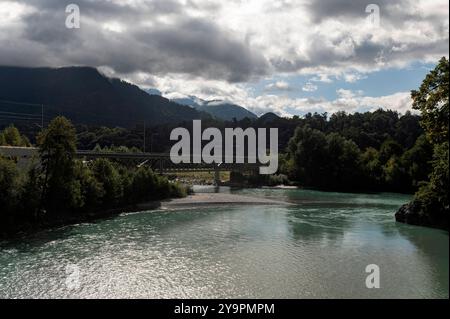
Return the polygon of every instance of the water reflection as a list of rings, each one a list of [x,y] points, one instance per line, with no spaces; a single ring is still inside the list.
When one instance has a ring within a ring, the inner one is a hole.
[[[209,187],[203,191],[235,192],[298,203],[298,205],[226,207],[210,209],[206,208],[177,211],[152,211],[127,214],[90,224],[82,224],[41,233],[0,246],[0,297],[69,297],[73,298],[100,297],[175,298],[340,298],[428,298],[433,297],[448,298],[448,234],[437,230],[409,226],[395,223],[392,212],[408,198],[402,195],[388,194],[355,195],[295,190],[265,189],[261,190],[218,188]],[[82,285],[79,291],[68,291],[65,285],[65,267],[67,263],[78,264],[82,273]],[[377,263],[382,270],[382,290],[368,290],[365,286],[365,265]]]

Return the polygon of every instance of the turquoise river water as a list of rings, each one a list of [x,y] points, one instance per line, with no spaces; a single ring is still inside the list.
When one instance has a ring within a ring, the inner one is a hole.
[[[0,298],[448,298],[449,242],[447,231],[404,225],[394,221],[394,212],[403,204],[410,200],[411,196],[395,194],[365,194],[331,193],[292,189],[260,189],[232,190],[222,187],[220,191],[274,199],[291,205],[231,205],[223,207],[204,207],[175,210],[161,210],[122,214],[113,218],[41,232],[15,241],[0,243]],[[377,264],[380,270],[380,289],[366,288],[366,267],[370,264]],[[209,188],[197,187],[197,191],[213,191]]]

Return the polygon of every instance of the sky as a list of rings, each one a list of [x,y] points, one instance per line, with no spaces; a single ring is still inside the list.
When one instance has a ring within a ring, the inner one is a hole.
[[[410,90],[417,88],[426,74],[435,66],[440,57],[449,55],[449,5],[448,0],[311,0],[71,0],[0,0],[0,65],[36,67],[57,67],[79,65],[96,67],[108,76],[119,77],[145,88],[158,88],[168,99],[193,95],[206,100],[223,100],[238,104],[259,115],[270,111],[283,116],[302,115],[308,112],[360,112],[374,110],[381,107],[403,113],[411,109]],[[80,9],[80,28],[66,28],[68,14],[65,8],[73,2]]]

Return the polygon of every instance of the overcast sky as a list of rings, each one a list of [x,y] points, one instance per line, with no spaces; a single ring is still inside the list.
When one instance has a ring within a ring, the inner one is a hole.
[[[225,0],[24,0],[16,1],[0,0],[0,65],[33,66],[53,66],[86,65],[100,68],[106,74],[123,78],[145,88],[157,88],[170,98],[192,95],[205,99],[223,99],[239,104],[258,114],[271,111],[281,115],[303,114],[309,112],[363,111],[383,107],[404,112],[410,108],[409,91],[417,87],[425,75],[441,57],[449,54],[449,21],[447,0],[377,0]],[[81,29],[66,29],[66,6],[71,3],[78,4],[81,14]],[[369,3],[377,3],[379,10],[379,26],[373,12],[365,12]]]

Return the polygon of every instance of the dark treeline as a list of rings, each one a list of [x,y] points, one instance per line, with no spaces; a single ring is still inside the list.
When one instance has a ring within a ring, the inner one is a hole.
[[[39,148],[39,157],[27,170],[19,170],[14,159],[0,158],[0,235],[13,234],[21,230],[37,228],[47,225],[59,224],[91,218],[102,215],[109,210],[132,205],[137,203],[171,197],[181,197],[186,195],[187,189],[177,184],[171,183],[167,179],[152,172],[151,168],[143,167],[127,166],[104,159],[99,159],[88,162],[75,159],[76,141],[75,129],[68,120],[62,117],[57,117],[49,125],[37,138],[37,144]],[[9,127],[0,134],[3,144],[14,146],[28,145],[28,140],[21,135],[15,127]]]
[[[311,187],[325,190],[348,191],[388,191],[410,193],[416,192],[421,182],[427,180],[430,173],[433,148],[420,124],[421,116],[407,112],[402,115],[394,111],[380,109],[373,112],[357,113],[351,114],[340,112],[331,115],[325,114],[307,114],[303,117],[283,118],[274,115],[262,117],[256,120],[244,119],[240,121],[225,122],[209,119],[202,121],[202,128],[213,127],[219,128],[223,132],[226,127],[240,127],[244,129],[251,127],[278,128],[280,157],[279,174],[287,175],[292,182],[304,187]],[[144,126],[137,126],[133,129],[100,127],[81,125],[76,126],[77,136],[77,149],[96,150],[169,152],[174,142],[170,140],[170,134],[173,128],[180,126],[192,131],[192,121],[187,121],[177,125],[165,124],[145,128],[145,147],[144,143]],[[266,179],[248,181],[252,184],[264,183]],[[30,141],[34,141],[33,137],[29,135]]]
[[[423,131],[420,125],[420,116],[409,113],[402,115],[394,111],[380,109],[374,112],[348,114],[344,112],[339,112],[328,116],[328,114],[308,113],[304,117],[282,118],[277,116],[269,117],[264,116],[256,120],[245,119],[238,121],[225,122],[210,119],[202,120],[202,128],[215,127],[223,130],[227,127],[240,127],[244,129],[250,127],[278,128],[279,134],[279,145],[281,153],[286,150],[290,139],[294,134],[297,127],[303,127],[307,126],[325,133],[337,133],[346,138],[353,140],[362,150],[371,147],[378,149],[388,139],[394,140],[404,148],[411,148]],[[120,146],[134,147],[144,150],[144,128],[142,124],[133,129],[97,127],[77,125],[78,137],[78,148],[83,149],[93,149],[98,143],[101,147]],[[146,128],[145,151],[164,152],[169,151],[171,146],[170,133],[174,127],[185,127],[189,129],[192,125],[192,121],[186,121],[176,125],[170,124],[165,124]]]
[[[289,143],[281,170],[288,175],[290,179],[295,181],[304,186],[328,190],[347,191],[378,191],[411,192],[416,191],[421,182],[427,179],[431,169],[430,161],[432,157],[432,147],[424,135],[420,135],[412,143],[407,139],[400,143],[389,134],[382,136],[385,140],[379,140],[380,136],[372,135],[373,142],[366,144],[367,140],[359,144],[339,132],[326,133],[306,125],[298,127]]]

